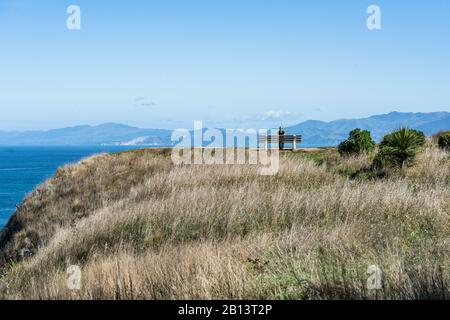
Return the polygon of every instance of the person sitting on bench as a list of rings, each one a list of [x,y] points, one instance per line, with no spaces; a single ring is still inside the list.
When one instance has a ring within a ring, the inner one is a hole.
[[[284,149],[284,138],[285,132],[283,128],[281,127],[280,126],[278,134],[279,136],[279,149],[282,150]]]

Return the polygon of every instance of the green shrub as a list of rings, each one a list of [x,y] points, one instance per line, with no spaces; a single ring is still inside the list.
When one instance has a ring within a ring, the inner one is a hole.
[[[438,135],[438,144],[440,148],[450,150],[450,131],[446,131],[448,132],[443,132]]]
[[[374,161],[375,166],[379,168],[380,167],[390,166],[404,169],[405,168],[413,164],[416,156],[425,145],[426,141],[424,133],[413,129],[402,128],[385,136],[380,144],[379,151]]]
[[[355,129],[349,133],[349,138],[338,146],[338,150],[341,155],[359,154],[366,152],[370,152],[374,150],[376,146],[376,144],[373,140],[369,131],[359,129]]]

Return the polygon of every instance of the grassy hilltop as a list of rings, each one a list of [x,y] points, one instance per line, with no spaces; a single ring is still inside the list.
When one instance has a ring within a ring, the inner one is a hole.
[[[450,298],[450,154],[430,145],[419,157],[415,166],[402,171],[391,170],[384,175],[373,175],[368,169],[373,161],[370,156],[340,157],[334,149],[325,149],[310,153],[286,153],[282,155],[280,173],[274,176],[260,176],[256,166],[173,166],[169,150],[143,150],[96,156],[58,170],[55,176],[32,192],[18,209],[0,238],[0,298],[51,299],[192,299],[196,298],[303,299],[381,298],[392,299]],[[82,270],[82,288],[78,291],[68,290],[66,268],[71,265],[79,265]],[[367,268],[376,264],[382,271],[382,290],[366,290]]]

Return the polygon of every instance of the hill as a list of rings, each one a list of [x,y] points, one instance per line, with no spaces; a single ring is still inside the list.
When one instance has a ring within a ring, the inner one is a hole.
[[[365,175],[372,160],[366,156],[354,158],[339,158],[335,150],[319,150],[312,154],[286,153],[282,155],[280,172],[274,176],[260,176],[255,166],[173,166],[169,150],[142,150],[96,156],[59,169],[55,176],[34,190],[18,209],[0,236],[0,298],[15,299],[207,299],[211,298],[252,299],[346,299],[350,298],[387,299],[442,299],[450,297],[450,254],[449,250],[450,218],[450,155],[430,145],[418,160],[417,165],[404,172],[391,172],[386,177]],[[68,290],[66,269],[73,264],[81,269],[81,290]],[[381,271],[382,285],[379,290],[367,289],[368,271],[375,266]]]
[[[0,145],[28,146],[77,145],[130,145],[160,147],[172,146],[171,136],[172,130],[156,129],[144,129],[120,124],[108,123],[97,126],[79,126],[46,131],[36,131],[16,132],[0,131]],[[380,141],[384,135],[395,129],[404,126],[424,131],[428,136],[442,130],[450,130],[450,113],[446,112],[424,113],[405,113],[394,112],[384,115],[378,115],[362,119],[344,119],[328,122],[311,120],[287,128],[287,133],[301,133],[304,139],[302,143],[302,147],[315,147],[336,146],[348,137],[348,133],[353,129],[358,128],[370,130],[375,140]]]
[[[46,131],[26,131],[22,132],[14,131],[0,131],[0,145],[6,146],[11,145],[18,146],[22,145],[31,146],[51,146],[56,145],[61,146],[70,145],[74,146],[83,145],[131,145],[154,146],[171,146],[170,139],[172,131],[160,129],[142,129],[121,124],[109,123],[96,126],[78,126],[52,130]]]
[[[388,133],[400,127],[404,126],[423,131],[425,134],[430,135],[443,130],[450,130],[450,113],[446,112],[422,113],[407,113],[393,112],[388,114],[371,116],[371,117],[359,119],[342,119],[329,122],[315,121],[307,121],[287,128],[285,132],[292,133],[299,133],[303,135],[304,139],[302,144],[304,147],[317,146],[336,146],[348,137],[348,133],[353,129],[358,128],[370,131],[374,139],[378,142]]]

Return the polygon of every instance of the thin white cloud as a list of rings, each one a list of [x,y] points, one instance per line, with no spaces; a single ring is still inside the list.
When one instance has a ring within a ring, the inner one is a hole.
[[[141,96],[143,97],[138,97],[134,99],[134,105],[138,107],[151,107],[156,106],[156,103],[148,98],[147,96]]]
[[[298,114],[292,112],[279,110],[271,110],[263,113],[260,118],[261,121],[273,121],[284,120],[297,116]]]

